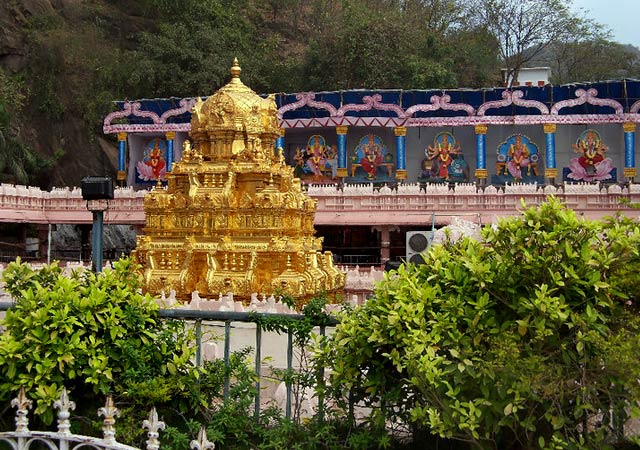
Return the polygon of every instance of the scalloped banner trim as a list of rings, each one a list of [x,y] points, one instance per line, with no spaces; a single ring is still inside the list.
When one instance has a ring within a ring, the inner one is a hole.
[[[454,104],[450,103],[451,97],[446,94],[442,96],[434,95],[430,97],[430,104],[422,104],[414,105],[408,108],[405,113],[407,117],[411,117],[416,112],[428,112],[435,111],[439,109],[455,111],[465,111],[470,116],[474,115],[475,110],[471,105],[462,103]]]
[[[109,126],[114,119],[121,118],[129,116],[136,116],[146,118],[151,118],[154,124],[160,123],[160,119],[158,115],[151,111],[146,111],[140,110],[141,104],[138,102],[125,102],[122,110],[120,111],[113,112],[106,116],[103,122],[103,127]]]
[[[285,129],[294,128],[349,126],[364,126],[395,127],[399,126],[416,127],[430,127],[473,126],[482,124],[491,125],[542,125],[547,123],[566,124],[609,124],[631,122],[640,123],[640,114],[604,115],[591,114],[593,115],[517,116],[454,117],[414,118],[403,119],[393,118],[365,118],[353,117],[331,118],[297,119],[289,119],[280,121],[280,126]],[[137,132],[162,133],[170,131],[181,132],[189,132],[191,128],[190,123],[168,124],[119,124],[103,127],[103,133],[108,134],[114,134],[120,132],[132,133]]]

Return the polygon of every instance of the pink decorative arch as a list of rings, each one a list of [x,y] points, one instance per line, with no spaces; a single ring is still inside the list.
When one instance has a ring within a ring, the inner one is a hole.
[[[555,103],[551,109],[551,114],[558,115],[559,111],[564,108],[576,106],[586,103],[599,106],[607,106],[613,108],[616,114],[619,115],[623,114],[623,106],[617,101],[610,99],[603,99],[597,98],[598,92],[596,89],[592,88],[585,91],[584,89],[577,89],[575,92],[576,99],[565,100]]]
[[[514,105],[531,108],[535,108],[539,110],[541,114],[545,115],[549,114],[549,110],[547,106],[543,103],[535,100],[523,100],[524,92],[520,90],[517,90],[512,93],[512,100]]]
[[[550,114],[547,107],[544,103],[534,100],[523,100],[524,92],[520,90],[513,91],[513,92],[506,90],[502,94],[503,100],[491,101],[482,104],[478,109],[477,116],[484,116],[487,110],[497,108],[508,106],[512,104],[519,106],[538,109],[542,115]]]
[[[194,99],[183,99],[179,101],[180,108],[173,109],[165,111],[160,117],[159,122],[162,123],[166,123],[166,120],[171,117],[177,116],[190,111],[193,106],[197,101]]]
[[[323,109],[327,110],[332,117],[336,115],[337,112],[335,107],[331,104],[326,102],[321,102],[315,101],[315,93],[309,92],[307,93],[301,93],[296,95],[296,98],[298,101],[284,106],[278,109],[277,115],[279,119],[282,119],[285,113],[293,110],[298,109],[303,106],[307,105],[314,108]]]
[[[371,96],[363,96],[363,104],[350,104],[344,105],[337,110],[336,117],[343,117],[348,111],[365,111],[373,109],[385,111],[392,111],[400,118],[405,118],[405,111],[399,106],[395,104],[381,103],[382,97],[380,94],[375,94]]]
[[[632,106],[630,108],[629,112],[633,114],[637,114],[640,109],[640,100],[637,100],[639,101],[634,102]]]
[[[111,126],[111,121],[115,119],[130,116],[136,116],[141,117],[148,118],[152,119],[153,123],[157,124],[161,123],[159,117],[156,113],[149,111],[144,111],[140,110],[141,104],[138,102],[125,102],[122,110],[111,113],[104,118],[103,125],[105,127]]]
[[[481,105],[478,109],[477,114],[479,116],[484,116],[485,112],[490,109],[503,107],[511,105],[513,103],[512,96],[510,91],[505,90],[502,94],[503,100],[499,100],[486,102]]]
[[[430,104],[420,104],[409,107],[405,112],[406,117],[411,117],[416,111],[425,112],[434,111],[439,109],[457,111],[465,111],[470,116],[474,115],[475,110],[470,104],[458,103],[454,104],[450,103],[451,97],[446,94],[442,96],[434,95],[430,97]]]

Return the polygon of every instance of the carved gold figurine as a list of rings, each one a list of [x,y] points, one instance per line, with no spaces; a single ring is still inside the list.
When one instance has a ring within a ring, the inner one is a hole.
[[[333,264],[331,252],[321,252],[321,239],[314,237],[313,224],[317,203],[302,191],[299,179],[294,178],[293,168],[285,164],[283,155],[274,151],[276,140],[280,133],[273,96],[262,98],[240,81],[240,69],[236,58],[231,69],[232,80],[204,102],[199,98],[193,108],[190,137],[184,147],[182,160],[173,164],[167,187],[157,186],[144,199],[146,222],[143,235],[138,237],[134,256],[143,267],[144,289],[152,295],[175,290],[178,299],[185,302],[196,289],[201,297],[217,297],[221,293],[232,292],[237,300],[249,301],[252,293],[268,295],[282,293],[293,295],[300,303],[323,291],[334,297],[343,291],[345,276]]]

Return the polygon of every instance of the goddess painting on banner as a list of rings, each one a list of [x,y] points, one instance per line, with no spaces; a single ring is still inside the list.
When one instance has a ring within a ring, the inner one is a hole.
[[[566,178],[577,181],[597,181],[612,180],[614,168],[611,158],[606,157],[608,147],[602,143],[599,133],[591,128],[583,132],[572,146],[573,150],[581,156],[571,159],[569,165],[569,172]]]
[[[136,163],[137,174],[137,178],[142,181],[147,181],[166,180],[166,140],[159,138],[154,138],[145,144],[143,158]]]
[[[527,136],[519,133],[510,135],[506,140],[499,145],[497,151],[496,170],[496,174],[492,179],[492,183],[496,184],[500,184],[516,182],[533,183],[542,183],[543,181],[539,175],[540,171],[539,166],[539,151],[537,145]]]
[[[308,140],[306,153],[307,157],[306,164],[311,173],[316,177],[322,177],[327,161],[327,149],[324,137],[319,135],[313,135]]]
[[[393,155],[388,153],[381,137],[373,134],[367,134],[360,139],[358,145],[356,146],[355,153],[351,159],[352,163],[351,171],[352,177],[356,177],[358,168],[364,171],[366,180],[379,180],[384,177],[390,180],[393,178]],[[379,174],[378,168],[383,167],[387,170],[383,174]]]
[[[383,157],[381,142],[376,142],[376,136],[369,134],[366,138],[366,143],[364,137],[361,141],[360,149],[362,153],[360,157],[360,164],[367,174],[367,178],[371,179],[375,178],[377,171],[377,167],[384,162],[384,155]]]
[[[295,152],[292,156],[295,176],[304,179],[312,178],[313,180],[318,181],[328,178],[335,178],[337,166],[337,149],[335,145],[331,146],[327,145],[324,136],[320,135],[311,135],[307,142],[306,148],[295,147]]]
[[[455,158],[460,152],[460,146],[456,141],[453,135],[448,132],[442,132],[435,136],[433,146],[428,146],[425,152],[427,158],[431,163],[431,178],[440,179],[445,180],[450,178],[449,169]]]

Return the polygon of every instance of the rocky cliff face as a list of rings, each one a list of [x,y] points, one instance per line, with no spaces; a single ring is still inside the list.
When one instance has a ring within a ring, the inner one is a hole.
[[[11,126],[19,139],[45,158],[55,158],[56,162],[52,169],[35,181],[45,188],[68,185],[77,187],[83,177],[89,175],[114,175],[117,167],[116,143],[102,136],[100,119],[107,111],[111,95],[95,86],[95,72],[108,69],[110,54],[118,49],[120,43],[109,40],[109,32],[116,23],[131,24],[131,20],[113,2],[70,0],[5,0],[0,3],[0,67],[6,76],[18,81],[25,100],[21,108],[12,110]]]

